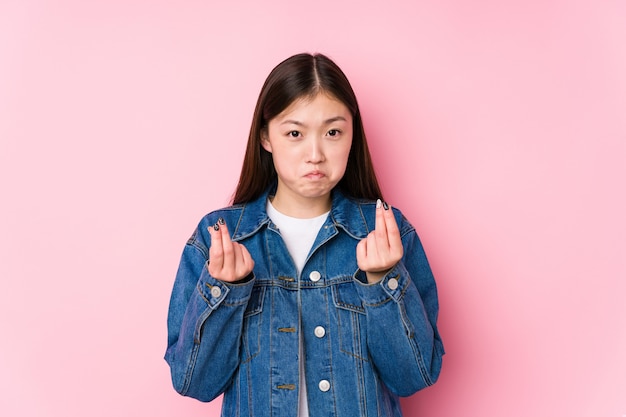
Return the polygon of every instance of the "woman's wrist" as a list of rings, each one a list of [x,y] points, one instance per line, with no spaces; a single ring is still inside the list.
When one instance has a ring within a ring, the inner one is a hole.
[[[380,282],[384,276],[388,273],[389,269],[384,271],[376,272],[370,272],[366,271],[366,275],[368,283],[369,284],[374,284]]]

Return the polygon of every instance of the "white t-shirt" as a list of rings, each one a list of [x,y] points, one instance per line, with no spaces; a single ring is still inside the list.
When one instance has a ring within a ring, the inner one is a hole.
[[[300,274],[319,231],[328,216],[329,212],[313,218],[304,219],[287,216],[281,213],[275,209],[269,200],[268,200],[266,209],[269,217],[278,228],[299,273]],[[304,362],[304,353],[302,337],[302,333],[300,331],[299,355],[300,359],[299,364],[300,371],[299,410],[298,417],[309,417],[307,398]]]

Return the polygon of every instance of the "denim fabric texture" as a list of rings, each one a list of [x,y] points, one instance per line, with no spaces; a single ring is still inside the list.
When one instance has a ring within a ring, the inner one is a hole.
[[[311,417],[397,417],[402,415],[398,396],[408,396],[434,383],[439,376],[444,350],[437,328],[438,302],[436,285],[421,243],[413,227],[397,209],[393,209],[399,227],[404,250],[403,259],[390,270],[380,282],[370,285],[356,263],[356,246],[375,226],[375,202],[349,199],[336,189],[333,193],[331,212],[321,228],[300,277],[276,226],[267,217],[266,203],[270,190],[255,201],[214,211],[203,218],[185,246],[171,296],[168,319],[168,345],[165,358],[170,367],[174,387],[180,394],[209,402],[224,392],[222,416],[283,416],[296,417],[298,405],[300,331],[304,345],[309,412]],[[232,284],[216,280],[208,272],[210,236],[207,230],[221,218],[225,220],[233,240],[245,245],[255,261],[251,279],[244,283]]]

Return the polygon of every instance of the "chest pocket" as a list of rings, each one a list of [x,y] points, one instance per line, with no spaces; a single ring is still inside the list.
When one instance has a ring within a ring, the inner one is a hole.
[[[253,290],[246,309],[244,315],[242,334],[241,359],[245,362],[250,360],[260,353],[260,332],[263,303],[265,292],[265,286],[255,286]]]
[[[338,328],[340,348],[342,352],[358,358],[367,362],[366,335],[366,321],[365,310],[353,282],[346,282],[337,284],[332,286],[332,292],[334,305],[336,309]]]

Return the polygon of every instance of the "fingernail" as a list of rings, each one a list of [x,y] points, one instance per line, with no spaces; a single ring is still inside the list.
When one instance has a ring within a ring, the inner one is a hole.
[[[381,207],[382,203],[383,202],[379,199],[377,199],[376,203],[376,207],[377,209]]]
[[[219,224],[217,223],[215,224],[214,224],[213,228],[215,229],[213,230],[219,231]]]
[[[384,210],[388,210],[389,208],[388,204],[385,202],[383,202],[383,206]]]
[[[219,219],[218,217],[218,223],[222,225],[226,224],[225,223],[224,219],[220,217]]]

